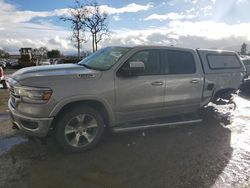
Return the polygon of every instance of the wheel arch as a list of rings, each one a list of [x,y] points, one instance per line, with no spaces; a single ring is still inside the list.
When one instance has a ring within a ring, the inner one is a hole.
[[[56,106],[53,110],[50,115],[51,116],[55,117],[53,122],[55,122],[56,122],[58,117],[66,110],[75,106],[83,105],[91,107],[95,109],[102,115],[105,125],[105,126],[109,126],[113,124],[114,120],[113,114],[110,107],[106,104],[96,99],[83,99],[81,100],[76,100],[68,102],[63,102],[65,103]],[[54,123],[52,124],[54,127]]]
[[[231,98],[231,94],[235,93],[237,90],[238,89],[232,88],[226,88],[218,90],[214,93],[214,94],[211,101],[212,101],[212,102],[217,100],[219,98],[227,99],[227,100]]]

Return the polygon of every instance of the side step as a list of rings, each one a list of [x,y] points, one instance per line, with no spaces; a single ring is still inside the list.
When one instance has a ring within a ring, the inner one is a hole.
[[[153,124],[145,125],[139,125],[141,126],[136,125],[129,127],[115,127],[113,128],[113,132],[118,133],[122,132],[126,132],[138,130],[154,128],[160,127],[171,126],[185,124],[199,123],[202,122],[202,119],[197,119],[193,120],[190,120],[174,122],[162,123]]]

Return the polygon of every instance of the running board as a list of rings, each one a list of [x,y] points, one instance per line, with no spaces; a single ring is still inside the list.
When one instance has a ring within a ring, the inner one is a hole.
[[[122,132],[126,132],[138,130],[154,128],[160,127],[171,126],[179,125],[184,124],[198,123],[202,122],[202,119],[197,119],[195,120],[182,121],[176,122],[163,123],[157,124],[143,125],[139,126],[127,127],[115,127],[113,128],[113,132],[118,133]]]

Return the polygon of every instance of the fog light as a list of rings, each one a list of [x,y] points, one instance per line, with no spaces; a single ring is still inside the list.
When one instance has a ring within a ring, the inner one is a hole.
[[[21,123],[23,127],[30,129],[34,129],[38,128],[38,124],[39,123],[30,121],[22,120],[21,119]]]

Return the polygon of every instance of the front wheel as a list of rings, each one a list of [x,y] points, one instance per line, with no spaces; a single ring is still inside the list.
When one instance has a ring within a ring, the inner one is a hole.
[[[57,143],[65,150],[69,152],[78,152],[87,150],[93,148],[100,140],[103,134],[104,130],[104,124],[103,119],[99,112],[94,109],[90,107],[84,106],[77,106],[73,108],[70,108],[65,111],[58,117],[58,121],[56,123],[55,134]]]

